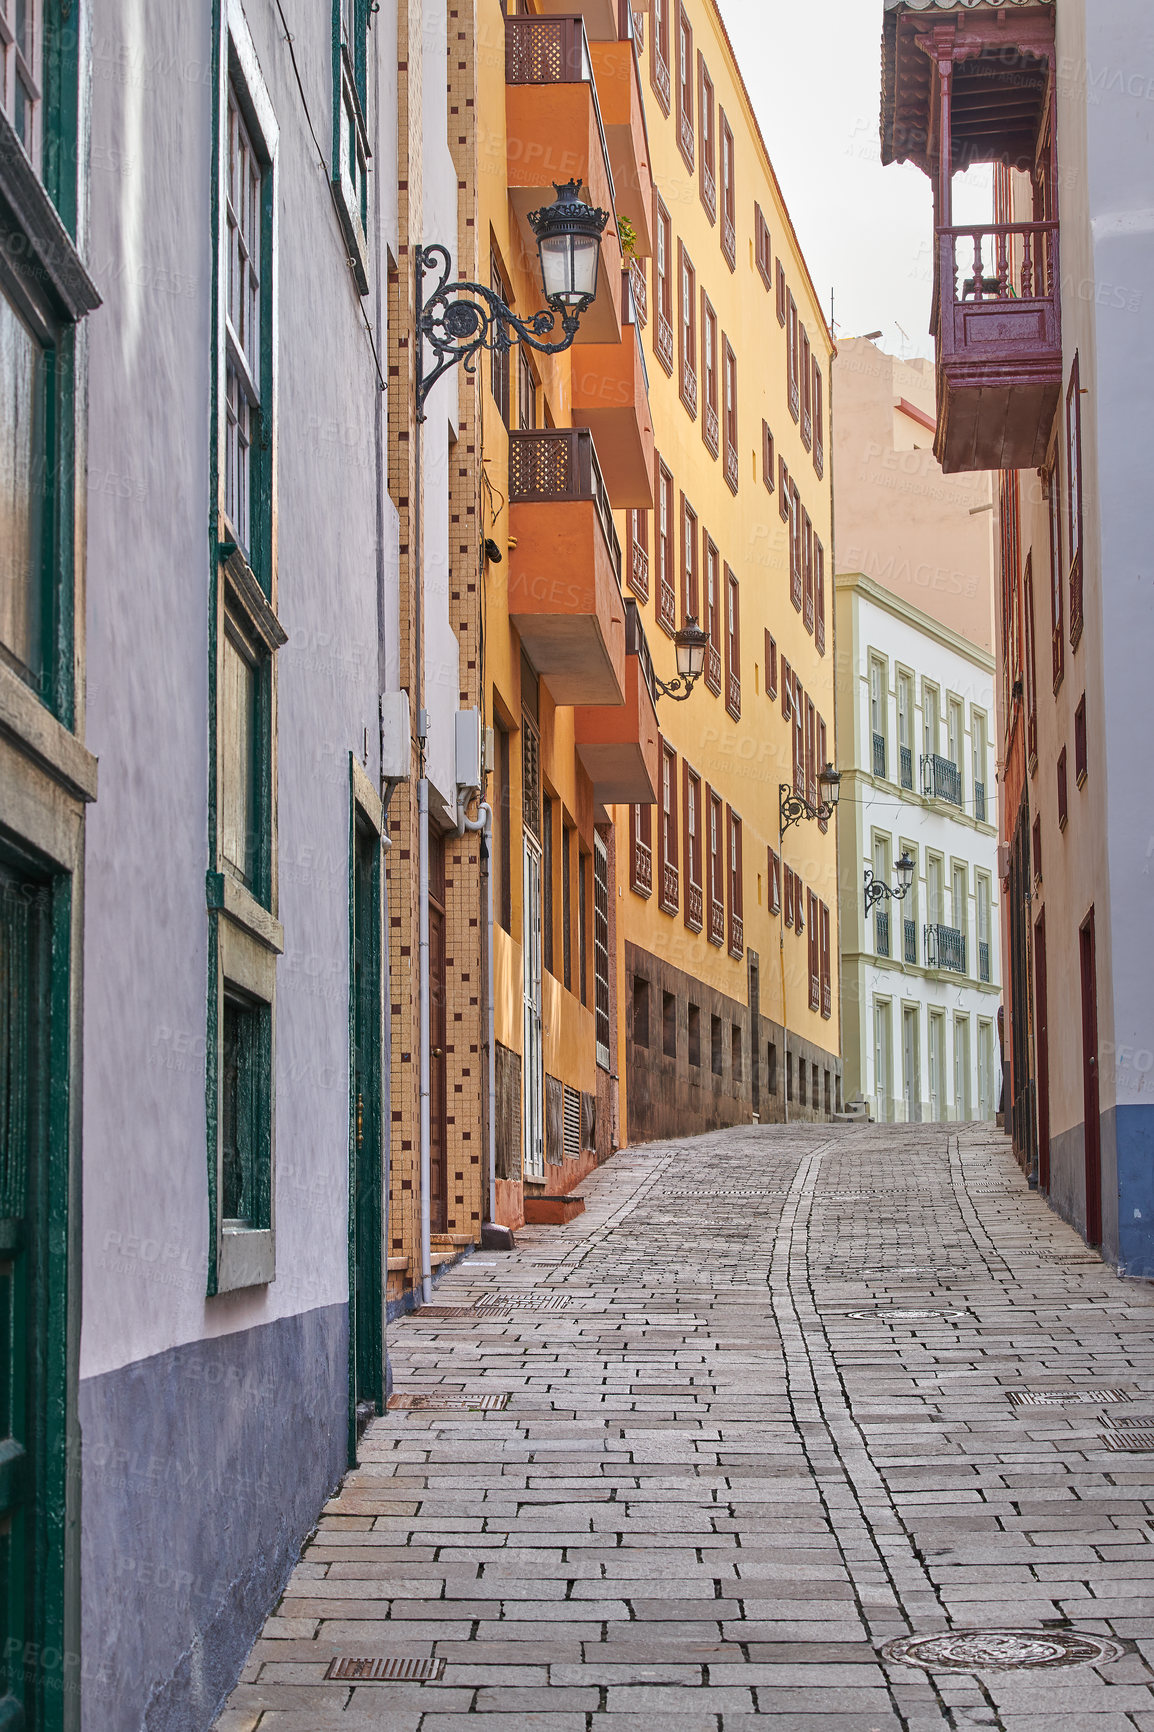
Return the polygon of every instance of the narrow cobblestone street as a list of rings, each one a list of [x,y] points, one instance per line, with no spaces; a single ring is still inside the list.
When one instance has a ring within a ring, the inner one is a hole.
[[[800,1732],[884,1732],[983,1727],[1010,1732],[1154,1732],[1154,1287],[1116,1279],[1025,1185],[1003,1139],[978,1127],[751,1128],[621,1153],[584,1186],[588,1212],[567,1227],[525,1229],[514,1254],[478,1253],[447,1275],[433,1309],[390,1328],[397,1394],[432,1398],[428,1407],[392,1410],[365,1434],[360,1465],[329,1505],[219,1724],[219,1732],[311,1732],[330,1727],[446,1732],[477,1712],[494,1731],[741,1732],[755,1721]],[[1076,1646],[1064,1667],[930,1671],[878,1654],[891,1639],[973,1629],[1030,1631],[1059,1645],[1068,1630],[1105,1639],[1105,1658]],[[332,1657],[445,1662],[431,1681],[326,1682]]]

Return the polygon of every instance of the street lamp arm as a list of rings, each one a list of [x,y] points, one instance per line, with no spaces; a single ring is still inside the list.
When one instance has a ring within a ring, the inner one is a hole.
[[[796,794],[789,783],[780,783],[779,788],[779,808],[780,832],[782,836],[794,824],[804,820],[828,822],[834,815],[835,805],[826,801],[819,801],[817,805],[813,805],[803,797]]]
[[[912,886],[912,881],[902,882],[896,888],[890,886],[876,876],[872,868],[866,866],[864,875],[865,912],[867,916],[876,904],[887,898],[900,902],[905,900]],[[908,857],[904,856],[898,870],[907,863]]]
[[[467,280],[448,282],[452,257],[445,246],[435,243],[417,249],[417,325],[419,344],[417,391],[418,420],[424,422],[427,397],[440,377],[461,361],[468,372],[475,372],[477,355],[484,351],[509,351],[518,340],[545,354],[557,354],[571,347],[579,326],[581,308],[545,309],[525,318],[518,317],[494,290]],[[435,365],[426,373],[424,363],[426,343],[436,358]],[[436,270],[439,274],[428,295],[425,291],[425,275]],[[553,339],[559,321],[563,336]]]
[[[696,677],[676,677],[668,683],[654,673],[653,682],[658,697],[666,697],[674,701],[684,701],[692,695],[696,682]]]

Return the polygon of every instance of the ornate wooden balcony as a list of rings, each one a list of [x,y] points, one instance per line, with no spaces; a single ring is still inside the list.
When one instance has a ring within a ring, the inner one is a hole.
[[[650,805],[656,802],[660,763],[655,677],[648,645],[637,604],[629,597],[625,598],[626,630],[625,703],[621,705],[581,706],[574,710],[576,752],[592,781],[596,798],[604,804]]]
[[[517,546],[510,552],[508,575],[508,613],[535,668],[545,679],[557,704],[623,705],[626,691],[626,637],[625,604],[620,585],[621,555],[609,500],[589,430],[577,428],[511,432],[509,444],[509,525]]]
[[[705,672],[705,682],[708,688],[716,695],[720,695],[722,682],[722,662],[719,648],[712,644],[708,645]]]
[[[679,906],[679,874],[677,866],[666,861],[663,868],[661,893],[659,899],[659,905],[664,912],[676,914]]]
[[[701,887],[687,877],[685,920],[686,926],[694,932],[701,932],[703,923],[703,893]]]
[[[731,911],[729,917],[729,935],[728,950],[730,955],[735,958],[739,958],[744,952],[743,921],[742,916]]]
[[[723,902],[711,899],[710,911],[709,941],[720,948],[724,944],[725,930],[725,914]]]
[[[652,891],[652,850],[650,845],[638,838],[634,844],[632,888],[640,894],[648,896]]]
[[[939,229],[935,312],[940,408],[935,453],[945,472],[1044,467],[1062,381],[1058,224],[1050,223],[996,224],[974,228]]]

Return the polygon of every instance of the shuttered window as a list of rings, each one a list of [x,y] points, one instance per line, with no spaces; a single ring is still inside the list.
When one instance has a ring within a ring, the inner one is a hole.
[[[726,707],[731,716],[738,720],[741,712],[740,616],[740,594],[738,580],[727,565],[725,569],[725,583],[727,614],[726,653]]]
[[[735,269],[736,257],[736,204],[734,138],[724,110],[719,108],[719,124],[721,167],[721,250],[731,270]]]
[[[755,260],[757,268],[767,291],[771,291],[773,286],[771,242],[770,232],[760,205],[755,202]]]
[[[678,11],[677,121],[679,146],[687,167],[692,173],[695,157],[693,86],[693,33],[685,8],[679,5]]]
[[[681,399],[690,416],[696,416],[698,398],[696,325],[697,303],[696,273],[687,251],[679,239],[678,244],[678,334],[679,386]]]
[[[737,365],[735,353],[727,338],[722,338],[723,358],[725,478],[730,490],[736,495],[739,484],[738,420],[737,393]]]

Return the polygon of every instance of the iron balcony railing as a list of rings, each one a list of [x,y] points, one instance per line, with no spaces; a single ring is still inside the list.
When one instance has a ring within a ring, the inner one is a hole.
[[[980,822],[985,822],[987,814],[985,783],[976,781],[974,785],[974,811],[975,819]]]
[[[872,738],[873,766],[873,775],[877,778],[886,779],[886,740],[883,734],[874,731]]]
[[[927,966],[964,975],[966,971],[966,941],[964,933],[958,929],[938,923],[927,925],[926,938]]]
[[[890,941],[890,919],[888,911],[876,911],[875,919],[876,953],[882,957],[889,958],[891,954]]]
[[[926,797],[942,799],[960,808],[963,804],[961,771],[958,765],[951,760],[932,753],[922,757],[923,791]]]
[[[918,962],[918,949],[917,942],[916,921],[909,919],[904,919],[904,960],[906,964],[916,966]]]
[[[913,757],[911,748],[903,745],[900,749],[900,770],[901,786],[909,790],[913,790],[913,770],[912,765]]]
[[[990,946],[988,942],[980,940],[978,944],[979,966],[979,980],[984,983],[990,983],[991,979],[990,964]]]

